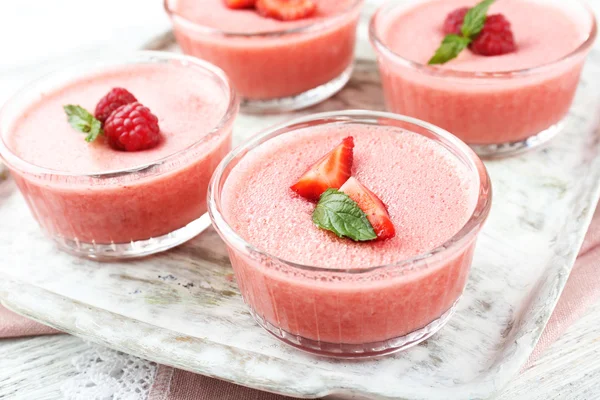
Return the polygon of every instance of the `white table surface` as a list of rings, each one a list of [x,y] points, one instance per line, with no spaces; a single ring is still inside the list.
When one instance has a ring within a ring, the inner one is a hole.
[[[139,48],[149,39],[170,27],[163,10],[161,0],[51,0],[0,0],[0,105],[27,81],[77,59]],[[577,322],[531,366],[520,374],[495,400],[550,400],[554,399],[577,400],[600,400],[600,303],[590,308],[584,317]],[[74,357],[89,348],[88,344],[77,338],[65,335],[46,337],[0,340],[0,399],[63,399],[60,386],[77,372],[71,362]]]

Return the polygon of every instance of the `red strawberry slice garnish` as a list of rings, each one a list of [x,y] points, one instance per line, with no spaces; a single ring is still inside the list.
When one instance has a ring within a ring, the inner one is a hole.
[[[351,175],[353,160],[353,155],[354,141],[352,136],[344,138],[341,143],[318,161],[290,188],[303,197],[309,200],[317,201],[323,192],[330,188],[339,189],[348,179]]]
[[[259,13],[264,16],[281,20],[286,21],[296,20],[309,17],[315,13],[317,7],[315,2],[311,0],[256,0],[256,8]]]
[[[225,5],[229,8],[233,9],[237,9],[254,8],[255,4],[256,4],[256,0],[224,0]]]
[[[355,177],[350,177],[342,186],[340,190],[356,202],[366,215],[376,234],[378,239],[382,240],[391,238],[395,236],[395,229],[388,212],[385,204],[372,192],[362,184]]]

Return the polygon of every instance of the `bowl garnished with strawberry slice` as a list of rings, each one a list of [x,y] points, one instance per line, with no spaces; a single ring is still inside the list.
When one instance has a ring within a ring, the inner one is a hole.
[[[573,99],[583,64],[597,33],[595,15],[579,0],[568,1],[556,0],[427,0],[395,3],[382,7],[370,21],[370,39],[377,52],[387,106],[392,111],[425,120],[448,130],[472,146],[480,155],[494,157],[515,154],[541,144],[559,132]]]
[[[165,7],[172,20],[176,37],[184,52],[209,61],[225,70],[242,98],[242,109],[253,112],[277,112],[303,108],[326,99],[342,88],[349,78],[352,66],[357,24],[363,0],[165,0]]]
[[[217,170],[212,180],[208,210],[217,229],[229,247],[231,261],[245,299],[260,324],[282,339],[303,349],[328,355],[357,356],[400,349],[404,346],[403,337],[419,331],[448,312],[464,287],[475,237],[489,209],[489,182],[483,165],[469,149],[449,134],[426,124],[397,115],[364,111],[316,114],[272,129],[235,150]],[[457,239],[468,232],[468,239]]]

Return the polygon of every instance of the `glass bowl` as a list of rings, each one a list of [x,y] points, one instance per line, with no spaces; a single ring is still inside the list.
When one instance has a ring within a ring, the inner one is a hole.
[[[588,32],[587,36],[575,50],[559,59],[533,68],[498,72],[471,72],[431,66],[408,60],[387,46],[382,36],[384,28],[399,14],[429,0],[392,2],[381,7],[370,20],[369,36],[376,53],[388,110],[428,121],[449,131],[470,145],[480,156],[491,158],[516,154],[544,143],[560,131],[575,95],[584,61],[596,37],[597,29],[595,16],[587,6],[578,0],[570,1],[548,0],[574,17]]]
[[[226,244],[239,288],[253,316],[260,325],[279,339],[302,350],[327,356],[346,358],[376,356],[408,348],[432,335],[446,323],[453,313],[466,284],[476,240],[491,207],[491,184],[484,165],[470,148],[448,132],[423,121],[390,113],[367,111],[342,111],[317,114],[295,120],[269,129],[233,150],[220,164],[212,178],[209,190],[209,212],[214,226]],[[234,167],[250,152],[271,139],[294,131],[325,124],[354,124],[398,127],[424,136],[438,143],[467,168],[473,179],[473,194],[477,197],[471,216],[462,228],[442,245],[427,252],[389,265],[366,265],[360,268],[328,268],[317,265],[302,265],[288,261],[255,247],[234,230],[223,213],[222,194],[225,183]]]
[[[60,248],[78,255],[98,259],[122,258],[144,256],[173,247],[195,236],[211,224],[207,215],[206,195],[210,178],[217,165],[231,148],[231,135],[233,121],[238,111],[238,101],[224,73],[209,63],[185,56],[159,52],[136,52],[128,55],[77,64],[60,70],[34,82],[17,93],[0,111],[0,157],[5,162],[33,215],[45,233],[57,242]],[[166,157],[125,169],[104,171],[97,173],[73,173],[41,167],[23,159],[13,151],[7,140],[21,119],[26,118],[29,107],[50,93],[79,78],[111,68],[159,63],[176,63],[214,81],[222,91],[228,105],[218,124],[199,137],[192,145]]]
[[[257,113],[290,111],[314,105],[328,98],[343,88],[351,76],[356,38],[356,29],[363,0],[356,0],[346,9],[337,14],[321,18],[288,28],[251,32],[224,31],[196,23],[177,10],[177,0],[164,0],[164,6],[171,19],[176,39],[184,53],[209,61],[224,70],[241,98],[242,111]]]

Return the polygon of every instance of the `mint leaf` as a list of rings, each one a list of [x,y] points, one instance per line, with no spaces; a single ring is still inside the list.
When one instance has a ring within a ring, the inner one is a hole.
[[[81,107],[77,105],[66,105],[63,107],[68,117],[68,121],[73,128],[81,132],[86,133],[91,130],[91,123],[94,118],[88,111]]]
[[[428,65],[443,64],[457,57],[460,52],[470,44],[471,39],[467,38],[457,35],[453,34],[449,34],[443,39],[442,43],[432,58],[428,61]]]
[[[334,232],[339,237],[347,237],[355,241],[366,241],[376,239],[376,235],[365,213],[359,207],[357,203],[344,193],[334,189],[327,189],[321,196],[312,216],[313,222],[320,228]]]
[[[100,121],[96,119],[93,115],[83,108],[77,105],[64,105],[64,110],[67,115],[69,124],[77,131],[87,134],[85,139],[88,143],[94,141],[99,135],[103,134],[102,126]]]
[[[88,134],[85,139],[88,143],[92,142],[97,139],[98,136],[103,133],[101,122],[95,118],[91,121],[91,126]]]
[[[486,19],[488,10],[491,5],[495,0],[484,0],[479,3],[470,9],[465,16],[461,29],[463,37],[472,39],[482,31]]]

